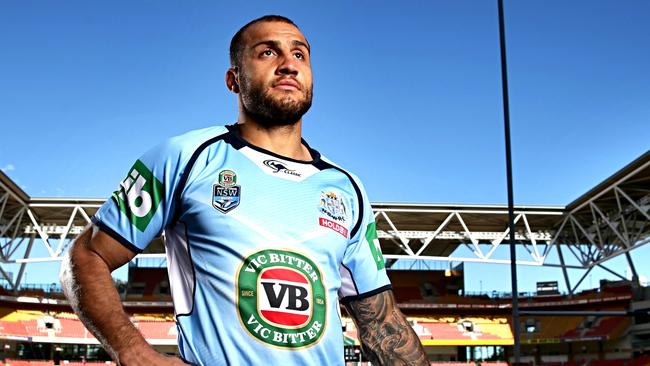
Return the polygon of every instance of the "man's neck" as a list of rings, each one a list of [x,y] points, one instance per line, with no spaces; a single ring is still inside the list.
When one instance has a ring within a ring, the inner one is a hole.
[[[292,159],[308,161],[313,159],[307,147],[302,144],[301,131],[301,120],[293,125],[270,127],[263,126],[258,123],[248,119],[244,121],[241,118],[238,123],[241,137],[251,144],[279,155],[288,157]]]

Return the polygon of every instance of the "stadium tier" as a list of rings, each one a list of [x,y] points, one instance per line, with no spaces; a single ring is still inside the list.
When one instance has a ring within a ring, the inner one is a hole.
[[[425,348],[432,361],[458,365],[475,360],[506,360],[514,341],[509,313],[510,299],[506,297],[444,295],[437,297],[425,291],[418,293],[411,291],[399,304]],[[632,317],[612,316],[605,317],[581,316],[541,316],[521,318],[523,359],[538,365],[611,366],[618,365],[636,365],[629,362],[642,353],[632,347],[632,331],[638,326]],[[5,343],[4,355],[15,363],[19,350],[41,344],[49,345],[50,354],[67,345],[98,347],[98,342],[70,310],[65,300],[29,298],[19,293],[14,296],[0,296],[0,341]],[[641,295],[628,283],[604,283],[598,291],[591,290],[572,296],[532,296],[521,302],[532,309],[614,311],[643,306],[643,302],[634,301]],[[130,301],[125,299],[123,303],[133,322],[150,344],[167,353],[173,353],[176,342],[176,327],[173,317],[173,310],[169,301]],[[412,288],[419,283],[427,283],[445,273],[395,271],[390,275],[394,278],[395,292],[400,294],[402,285]],[[351,318],[342,317],[345,342],[349,347],[359,347],[356,328]],[[161,286],[155,283],[147,283],[143,288],[148,289],[137,296],[157,298],[150,292]],[[141,281],[166,282],[166,278],[155,276],[138,277]],[[462,270],[456,269],[456,275],[462,279]],[[441,284],[437,281],[433,281],[433,288]],[[23,309],[27,304],[32,310]]]

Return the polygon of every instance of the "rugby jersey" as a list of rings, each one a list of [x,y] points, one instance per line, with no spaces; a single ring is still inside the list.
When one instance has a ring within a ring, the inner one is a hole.
[[[134,164],[118,188],[93,217],[93,222],[119,242],[136,252],[144,250],[151,240],[164,233],[168,271],[177,326],[179,351],[186,361],[199,365],[344,365],[343,342],[339,303],[373,295],[390,288],[377,236],[373,213],[363,187],[356,177],[325,159],[303,140],[312,157],[312,161],[301,161],[282,156],[250,144],[241,137],[237,125],[214,127],[193,131],[170,139],[148,151]]]

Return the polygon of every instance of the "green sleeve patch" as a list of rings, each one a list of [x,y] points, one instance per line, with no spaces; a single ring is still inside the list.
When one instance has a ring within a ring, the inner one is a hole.
[[[163,185],[141,161],[137,160],[127,176],[120,184],[118,190],[113,193],[113,198],[122,212],[127,216],[132,225],[142,232],[144,232],[154,215],[163,197]]]
[[[376,265],[378,271],[385,268],[385,264],[383,256],[381,250],[376,230],[376,224],[374,221],[367,225],[365,237],[368,243]]]

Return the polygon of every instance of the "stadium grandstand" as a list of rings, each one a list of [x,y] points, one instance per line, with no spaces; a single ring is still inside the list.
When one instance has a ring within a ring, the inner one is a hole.
[[[650,288],[642,286],[634,262],[634,250],[650,242],[650,150],[566,206],[515,206],[516,243],[529,256],[517,259],[517,265],[554,267],[563,274],[565,292],[557,282],[539,282],[537,292],[520,297],[521,361],[531,365],[562,366],[650,366]],[[464,268],[473,263],[510,264],[499,253],[508,243],[508,214],[506,206],[374,203],[373,207],[380,242],[399,306],[420,338],[432,363],[440,366],[465,364],[506,365],[511,361],[516,336],[513,332],[512,299],[509,293],[468,294],[465,290]],[[0,357],[6,365],[68,365],[115,364],[73,313],[59,286],[51,285],[37,288],[24,283],[26,267],[36,263],[60,261],[72,238],[79,233],[102,203],[104,199],[62,198],[32,198],[0,171],[0,277],[4,286],[0,290]],[[115,282],[125,307],[135,325],[155,348],[167,354],[176,354],[176,327],[165,265],[164,238],[159,238],[128,265],[128,282]],[[342,319],[346,360],[355,364],[363,361],[354,323],[344,315]],[[594,268],[600,268],[617,277],[617,281],[601,281],[597,288],[577,291],[583,281]],[[631,279],[613,270],[607,261],[619,256],[625,258],[631,271]],[[584,272],[577,281],[569,276],[568,269],[580,269]],[[426,263],[445,262],[445,269],[431,269]]]

